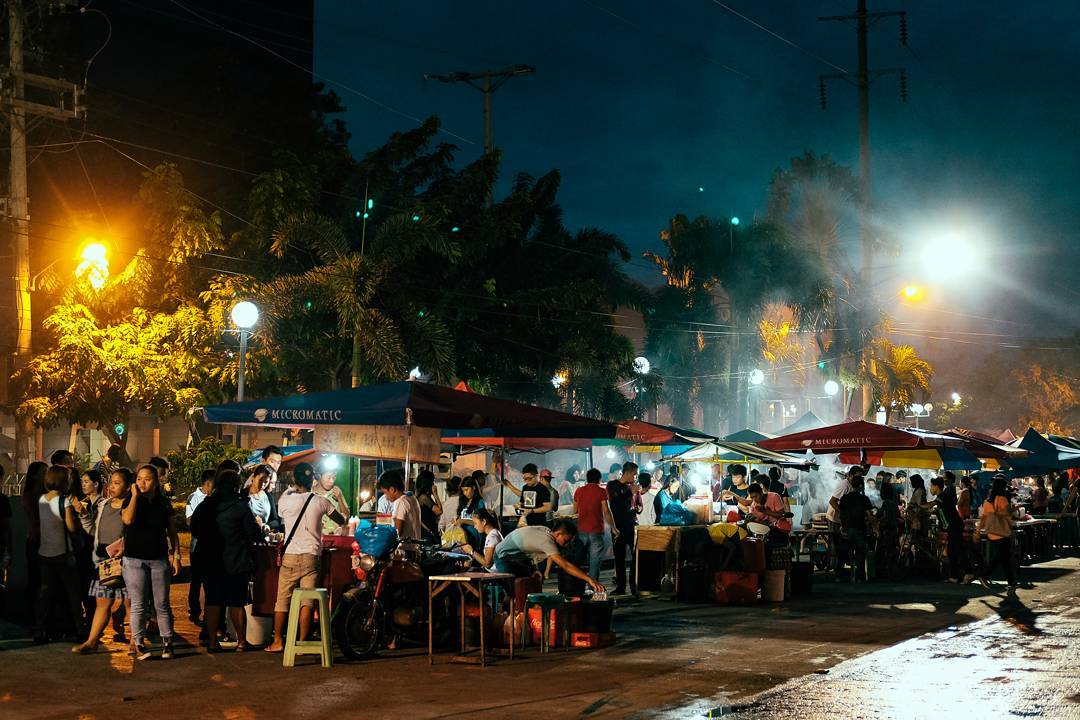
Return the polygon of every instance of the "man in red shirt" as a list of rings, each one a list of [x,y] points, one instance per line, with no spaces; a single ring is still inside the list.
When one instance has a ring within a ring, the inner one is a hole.
[[[608,497],[606,489],[600,486],[601,474],[597,468],[591,468],[586,475],[586,484],[576,489],[573,500],[574,510],[578,517],[578,537],[588,553],[589,561],[589,576],[595,580],[599,580],[600,563],[604,553],[606,540],[605,521],[609,526],[614,527],[608,504]]]

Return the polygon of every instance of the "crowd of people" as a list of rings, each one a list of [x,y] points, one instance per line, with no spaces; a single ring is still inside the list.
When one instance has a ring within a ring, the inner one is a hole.
[[[30,465],[20,499],[27,518],[28,606],[34,608],[34,642],[72,637],[74,654],[94,653],[111,623],[114,641],[127,642],[135,659],[152,657],[147,634],[160,636],[160,657],[175,656],[170,585],[182,566],[168,462],[156,457],[134,471],[122,465],[112,448],[95,468],[79,472],[67,450]],[[463,478],[451,477],[440,491],[432,471],[420,471],[410,492],[400,469],[382,473],[362,510],[374,510],[395,528],[399,539],[442,544],[450,532],[455,544],[479,569],[523,575],[554,569],[600,592],[600,566],[609,553],[614,560],[614,595],[637,591],[634,563],[627,567],[638,525],[670,524],[694,490],[674,466],[643,473],[633,461],[609,467],[608,471],[570,467],[561,483],[553,484],[554,473],[529,462],[513,480],[496,480],[480,469]],[[278,545],[278,589],[270,652],[281,652],[292,590],[317,586],[324,536],[351,532],[350,509],[331,466],[295,465],[288,488],[279,479],[282,451],[273,445],[263,450],[258,466],[245,475],[237,463],[227,460],[203,473],[200,484],[187,498],[185,514],[191,534],[188,618],[203,625],[200,640],[210,653],[222,651],[227,616],[236,632],[236,651],[247,651],[245,613],[255,568],[253,548],[261,540]],[[828,503],[826,518],[835,536],[842,539],[836,569],[849,567],[852,579],[863,579],[869,555],[884,569],[897,560],[903,542],[932,542],[934,531],[945,534],[948,580],[962,584],[977,579],[989,587],[991,574],[1002,569],[1010,589],[1017,587],[1010,539],[1019,516],[1014,485],[999,474],[983,498],[972,479],[945,472],[926,481],[919,474],[881,472],[870,478],[864,465],[848,468]],[[739,540],[743,519],[772,546],[788,546],[793,520],[786,497],[800,490],[778,467],[761,474],[736,464],[712,468],[711,499],[730,508],[717,537]],[[1077,512],[1078,481],[1062,474],[1022,487],[1031,513]],[[0,562],[10,564],[10,509],[0,502]],[[312,624],[312,603],[305,604],[298,621],[304,637]],[[987,564],[973,546],[984,533],[991,547]]]

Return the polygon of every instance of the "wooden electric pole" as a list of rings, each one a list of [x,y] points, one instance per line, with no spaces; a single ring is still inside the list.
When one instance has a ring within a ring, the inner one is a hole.
[[[436,74],[424,74],[424,80],[436,80],[446,83],[465,83],[484,94],[484,130],[485,134],[484,145],[485,153],[494,152],[492,98],[495,91],[513,77],[534,73],[536,69],[530,66],[518,64],[497,71],[471,72],[460,71],[442,75]]]
[[[24,64],[25,20],[27,9],[20,0],[7,0],[9,31],[8,64],[4,71],[0,106],[8,122],[10,149],[8,196],[5,205],[15,256],[13,281],[16,318],[14,367],[16,371],[26,366],[32,356],[32,332],[29,205],[27,174],[27,114],[69,120],[83,115],[82,90],[73,83],[25,72]],[[25,473],[34,451],[34,429],[27,423],[20,421],[16,423],[16,441],[15,456],[16,472]],[[49,12],[75,6],[73,2],[60,1],[47,4]],[[36,92],[35,98],[27,99],[27,88]],[[15,404],[9,394],[7,399],[10,404]]]
[[[838,21],[846,24],[855,23],[858,67],[856,72],[839,73],[823,75],[819,78],[822,110],[826,109],[825,80],[838,79],[854,83],[858,89],[859,187],[858,205],[860,242],[862,251],[862,263],[859,284],[868,293],[872,280],[872,268],[875,240],[871,222],[871,205],[870,85],[873,80],[886,74],[900,74],[901,99],[906,101],[906,77],[902,68],[890,68],[871,70],[869,66],[868,36],[869,28],[880,19],[894,16],[900,19],[900,44],[907,44],[906,11],[868,12],[866,0],[857,0],[856,12],[851,15],[818,17],[819,21]],[[862,346],[862,365],[868,373],[872,370],[873,360],[865,328],[859,328],[858,338]],[[862,385],[862,410],[864,418],[872,413],[872,386],[865,378]]]

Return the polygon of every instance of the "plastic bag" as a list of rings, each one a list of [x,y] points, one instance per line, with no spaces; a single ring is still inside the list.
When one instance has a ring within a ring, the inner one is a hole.
[[[451,526],[444,531],[441,538],[443,547],[451,549],[457,546],[468,544],[468,538],[464,528],[455,526]]]
[[[710,537],[714,544],[720,545],[733,537],[738,540],[743,540],[746,536],[746,531],[740,526],[730,523],[716,523],[709,526],[708,530]]]
[[[664,526],[683,526],[693,524],[696,518],[695,514],[686,508],[681,503],[673,502],[667,505],[663,510],[656,524]]]
[[[379,525],[372,527],[359,527],[354,535],[361,552],[379,559],[383,558],[396,546],[398,538],[396,528]]]

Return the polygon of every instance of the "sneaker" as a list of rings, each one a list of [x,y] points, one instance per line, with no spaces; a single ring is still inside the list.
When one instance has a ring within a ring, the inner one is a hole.
[[[163,643],[163,647],[161,655],[162,660],[166,660],[173,659],[175,656],[172,640],[168,640]]]
[[[153,655],[149,645],[144,638],[139,641],[132,644],[130,653],[133,658],[138,661],[143,661],[148,659]]]

